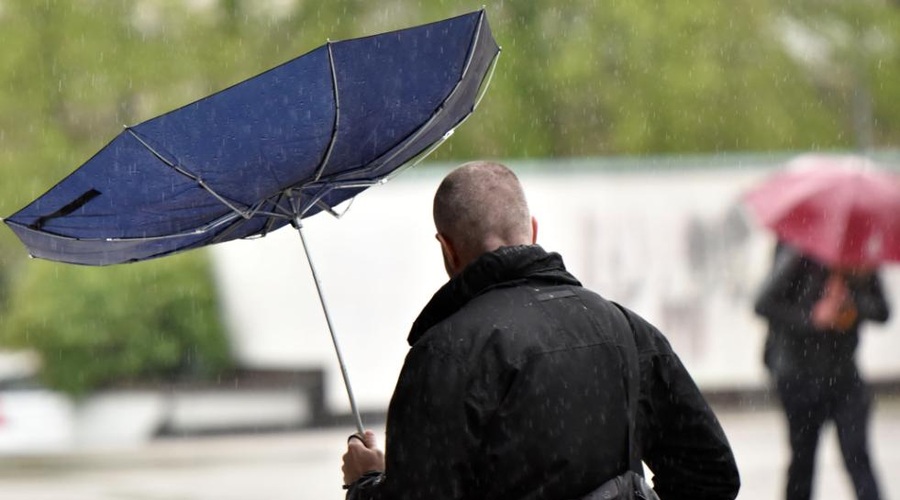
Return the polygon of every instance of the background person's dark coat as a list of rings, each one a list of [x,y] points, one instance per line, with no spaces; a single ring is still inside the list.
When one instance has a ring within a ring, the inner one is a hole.
[[[409,338],[411,347],[388,411],[385,475],[365,479],[350,490],[350,499],[562,499],[580,497],[627,468],[626,369],[623,350],[632,329],[616,306],[585,288],[565,270],[561,258],[536,246],[503,248],[483,256],[440,289],[415,322]],[[641,365],[641,382],[637,430],[642,458],[654,472],[655,487],[662,499],[734,499],[740,485],[731,449],[718,421],[664,337],[656,329],[631,312]]]
[[[755,303],[755,312],[768,320],[769,330],[764,353],[764,362],[775,376],[824,378],[855,373],[855,354],[859,341],[859,328],[863,321],[885,322],[889,316],[889,310],[878,273],[873,273],[864,277],[847,279],[847,285],[858,313],[857,319],[849,328],[842,330],[821,331],[813,327],[811,313],[816,303],[821,297],[830,273],[827,267],[799,253],[793,248],[782,243],[778,246],[772,271],[761,287]]]

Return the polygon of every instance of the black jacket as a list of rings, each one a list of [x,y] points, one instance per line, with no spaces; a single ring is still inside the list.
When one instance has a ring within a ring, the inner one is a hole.
[[[584,496],[604,481],[627,469],[626,373],[623,350],[632,331],[620,309],[584,287],[565,270],[561,257],[535,246],[505,248],[482,256],[438,291],[416,320],[409,337],[410,349],[389,407],[386,434],[386,472],[370,476],[352,486],[348,497],[355,499],[568,499]],[[639,353],[641,375],[637,434],[641,456],[654,473],[655,488],[662,499],[734,499],[740,485],[731,449],[717,420],[661,332],[629,311],[635,327],[634,336]]]
[[[764,353],[764,362],[775,376],[831,377],[836,375],[856,373],[855,354],[859,340],[859,327],[863,321],[885,322],[889,316],[889,309],[878,275],[874,273],[859,278],[848,278],[847,285],[858,312],[856,322],[844,331],[819,331],[812,325],[811,312],[824,291],[830,272],[827,267],[799,253],[791,247],[782,244],[778,247],[772,271],[761,287],[755,302],[755,312],[768,320],[769,330]]]

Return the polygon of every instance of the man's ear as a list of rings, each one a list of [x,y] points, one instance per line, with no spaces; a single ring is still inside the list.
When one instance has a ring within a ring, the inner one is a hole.
[[[536,219],[533,215],[531,218],[532,235],[532,239],[531,244],[535,244],[537,240],[538,230],[538,224]]]
[[[451,240],[441,233],[437,233],[435,236],[440,243],[445,269],[449,277],[453,277],[461,268],[461,258],[457,249]]]

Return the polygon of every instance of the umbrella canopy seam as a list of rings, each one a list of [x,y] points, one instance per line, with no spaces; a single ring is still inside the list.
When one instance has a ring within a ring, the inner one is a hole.
[[[326,44],[332,83],[332,89],[335,106],[334,117],[330,141],[325,153],[313,177],[313,181],[318,181],[324,172],[330,158],[336,142],[340,121],[340,98],[338,86],[332,46],[332,43],[329,39]]]

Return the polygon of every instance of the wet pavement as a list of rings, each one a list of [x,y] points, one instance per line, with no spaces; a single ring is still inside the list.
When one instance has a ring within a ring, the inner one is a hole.
[[[0,498],[14,500],[335,500],[342,499],[340,462],[346,436],[354,431],[350,427],[323,430],[249,435],[160,439],[138,449],[124,450],[96,450],[87,453],[9,458],[0,458]],[[773,407],[757,410],[726,408],[717,411],[733,446],[741,471],[744,485],[739,498],[749,500],[780,499],[787,453],[782,416]],[[872,424],[871,448],[885,499],[900,499],[900,399],[878,400]],[[819,453],[815,498],[822,500],[849,500],[853,498],[848,478],[842,466],[833,428],[827,427]]]

